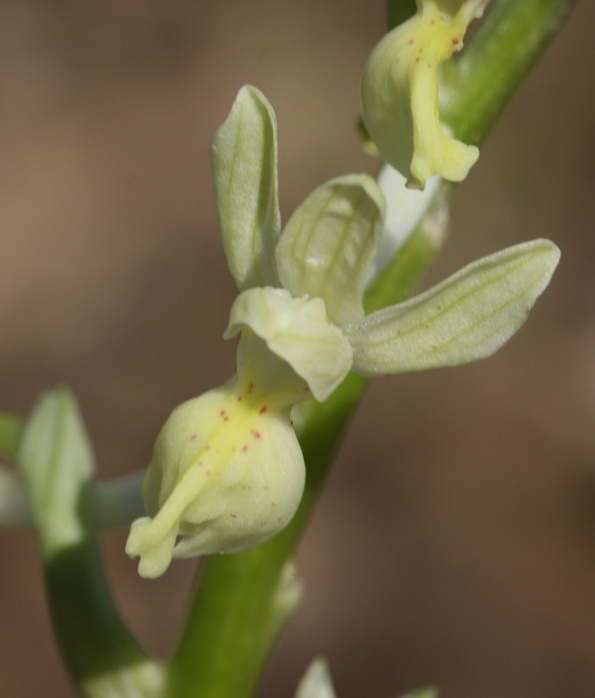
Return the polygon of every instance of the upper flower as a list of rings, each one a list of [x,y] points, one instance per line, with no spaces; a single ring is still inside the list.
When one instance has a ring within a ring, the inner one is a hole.
[[[407,177],[410,186],[423,188],[428,178],[436,173],[451,181],[462,181],[480,154],[475,146],[466,145],[444,134],[439,117],[438,90],[438,66],[463,47],[463,38],[467,27],[473,18],[481,16],[489,0],[417,0],[417,13],[410,19],[389,32],[379,43],[370,56],[363,75],[361,88],[363,119],[366,127],[384,159]]]

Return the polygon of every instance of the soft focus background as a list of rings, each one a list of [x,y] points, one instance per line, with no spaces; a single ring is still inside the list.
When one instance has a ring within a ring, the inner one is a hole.
[[[437,280],[480,255],[532,237],[550,237],[563,249],[563,260],[552,284],[520,334],[495,358],[469,367],[400,376],[373,383],[356,417],[298,555],[306,601],[276,651],[263,685],[262,698],[290,697],[309,660],[321,653],[330,660],[339,698],[388,698],[417,686],[436,683],[443,698],[590,698],[595,695],[595,431],[595,4],[582,2],[483,146],[481,159],[457,194],[452,233],[445,254],[430,275]],[[220,339],[235,292],[218,238],[207,154],[208,141],[228,112],[238,88],[247,81],[260,86],[276,108],[280,131],[280,185],[284,219],[317,184],[340,173],[375,170],[376,163],[361,152],[353,126],[359,112],[357,83],[367,55],[384,30],[384,2],[356,0],[230,0],[8,0],[0,5],[0,406],[25,417],[42,389],[67,384],[77,393],[95,448],[102,478],[134,471],[147,463],[157,431],[174,405],[226,380],[233,373],[235,346]],[[69,698],[75,695],[61,664],[49,624],[34,541],[29,533],[0,532],[0,695],[4,698]],[[150,649],[165,656],[174,642],[192,585],[196,562],[177,563],[157,582],[141,581],[123,551],[124,534],[104,538],[109,575],[123,613]]]

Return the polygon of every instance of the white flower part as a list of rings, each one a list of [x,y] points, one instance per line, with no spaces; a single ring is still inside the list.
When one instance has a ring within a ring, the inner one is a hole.
[[[31,510],[28,498],[26,492],[20,479],[16,473],[0,465],[0,527],[5,528],[19,528],[30,527],[33,523]]]
[[[297,610],[303,599],[303,586],[298,576],[297,567],[293,560],[290,560],[284,564],[272,600],[276,617],[282,619],[287,619]]]
[[[321,658],[317,658],[310,665],[300,682],[296,693],[295,698],[336,698],[336,696],[326,661]],[[409,692],[399,698],[438,698],[439,692],[435,687],[427,687]]]
[[[298,375],[305,380],[313,396],[320,401],[325,400],[342,381],[351,368],[353,357],[351,346],[340,328],[328,321],[324,301],[319,298],[295,298],[286,290],[267,287],[251,289],[240,294],[232,306],[229,325],[223,337],[228,338],[235,336],[246,326],[265,341],[270,350],[289,364]]]
[[[373,263],[368,276],[369,284],[390,261],[394,255],[402,246],[417,227],[434,198],[443,179],[438,175],[430,177],[427,182],[424,190],[414,189],[406,186],[407,182],[406,178],[390,165],[385,164],[380,171],[377,179],[378,185],[386,200],[386,215],[383,229]]]
[[[311,664],[307,670],[298,687],[295,698],[336,698],[327,664],[323,659],[317,658]]]

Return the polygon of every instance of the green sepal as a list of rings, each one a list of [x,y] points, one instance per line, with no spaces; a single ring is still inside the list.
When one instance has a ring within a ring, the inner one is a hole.
[[[559,260],[560,252],[554,244],[546,240],[537,240],[512,247],[474,262],[432,289],[403,303],[376,312],[344,329],[354,350],[354,371],[368,377],[400,372],[458,365],[490,356],[506,342],[523,324],[532,306],[548,284]]]
[[[284,229],[277,248],[276,259],[281,284],[295,296],[307,295],[324,299],[329,320],[339,326],[363,317],[363,297],[367,276],[377,248],[385,212],[384,196],[373,179],[366,175],[346,175],[332,180],[315,189],[295,211]]]
[[[239,289],[243,290],[258,286],[279,285],[274,260],[274,251],[280,232],[280,216],[278,200],[277,161],[277,127],[275,113],[264,95],[253,86],[244,86],[239,92],[230,113],[211,141],[210,152],[216,205],[225,252],[230,270]]]

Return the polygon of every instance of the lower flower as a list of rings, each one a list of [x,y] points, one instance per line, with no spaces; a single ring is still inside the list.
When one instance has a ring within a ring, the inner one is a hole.
[[[272,354],[263,342],[247,328],[240,343],[237,377],[224,386],[184,403],[174,410],[159,435],[143,485],[143,497],[148,515],[133,522],[125,550],[130,557],[140,557],[139,574],[152,579],[164,573],[172,559],[216,553],[238,552],[258,544],[281,530],[293,516],[302,496],[305,478],[304,460],[289,418],[289,411],[294,403],[310,395],[307,386],[288,365]],[[271,376],[277,377],[272,391]]]

